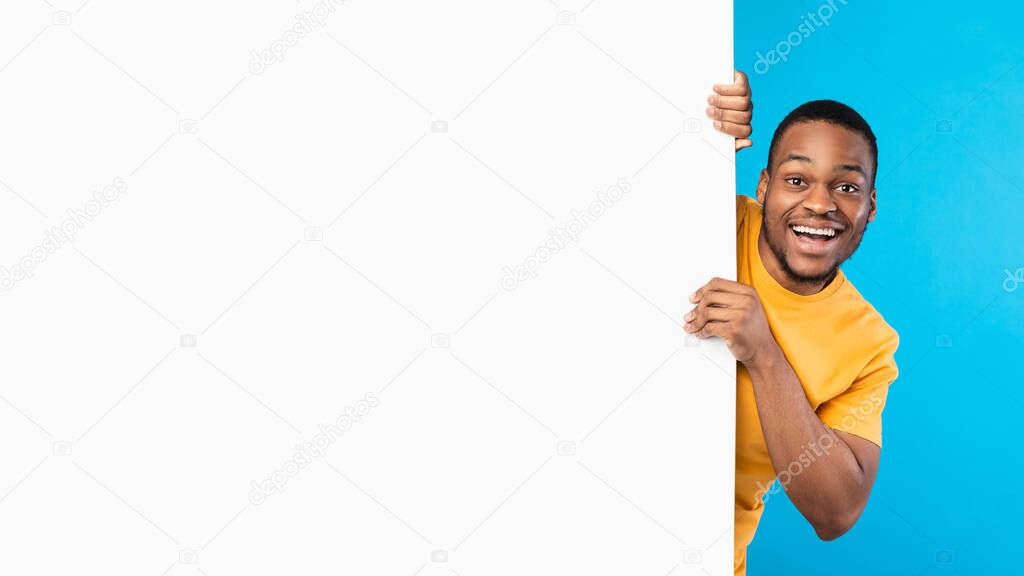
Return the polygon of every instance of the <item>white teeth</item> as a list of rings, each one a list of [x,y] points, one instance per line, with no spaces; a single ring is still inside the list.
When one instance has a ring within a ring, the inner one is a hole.
[[[795,225],[791,228],[796,232],[817,235],[821,236],[832,237],[836,234],[836,230],[831,228],[813,228],[805,226],[799,226]]]

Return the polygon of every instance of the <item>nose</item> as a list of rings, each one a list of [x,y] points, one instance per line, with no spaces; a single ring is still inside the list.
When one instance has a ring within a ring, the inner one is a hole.
[[[810,187],[802,203],[803,207],[809,211],[821,215],[827,214],[837,210],[837,206],[834,202],[830,188],[826,184],[820,183]]]

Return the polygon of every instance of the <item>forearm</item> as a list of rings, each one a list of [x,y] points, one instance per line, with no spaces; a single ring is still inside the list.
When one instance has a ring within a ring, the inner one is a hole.
[[[823,539],[833,539],[848,530],[863,509],[869,489],[866,474],[852,449],[832,430],[820,420],[808,402],[800,381],[777,345],[746,365],[751,378],[760,421],[773,467],[785,480],[783,486],[792,501]]]

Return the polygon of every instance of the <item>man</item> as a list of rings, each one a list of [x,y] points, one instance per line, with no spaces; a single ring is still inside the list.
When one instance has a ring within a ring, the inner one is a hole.
[[[695,307],[684,317],[686,331],[701,338],[722,337],[737,361],[737,415],[735,509],[735,574],[746,573],[746,549],[752,540],[763,509],[763,499],[776,479],[822,540],[833,540],[851,528],[865,507],[879,466],[882,414],[888,387],[898,377],[894,358],[899,336],[846,278],[839,266],[855,252],[876,212],[877,143],[870,126],[856,111],[833,100],[810,101],[792,111],[776,129],[756,192],[757,199],[737,196],[737,282],[714,278],[689,297]],[[736,150],[750,146],[750,90],[745,76],[737,71],[736,84],[715,87],[707,113],[715,119],[715,127],[737,138]]]

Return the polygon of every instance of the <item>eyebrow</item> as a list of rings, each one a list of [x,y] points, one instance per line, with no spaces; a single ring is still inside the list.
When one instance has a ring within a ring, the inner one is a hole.
[[[833,172],[857,172],[866,178],[866,172],[860,164],[839,164],[834,167]],[[783,162],[794,161],[799,161],[813,165],[815,163],[811,158],[804,155],[796,154],[788,154],[783,160]]]
[[[814,165],[814,161],[810,158],[806,156],[802,155],[794,154],[788,154],[784,160],[785,161],[799,161]]]
[[[866,178],[866,173],[862,166],[858,164],[841,164],[834,167],[834,172],[845,172],[850,171],[859,173]]]

